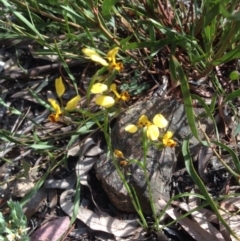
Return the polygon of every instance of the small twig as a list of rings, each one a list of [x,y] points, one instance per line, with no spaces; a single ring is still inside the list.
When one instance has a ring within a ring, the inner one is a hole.
[[[6,72],[2,75],[3,77],[18,78],[34,77],[38,76],[47,72],[54,71],[63,65],[61,64],[63,63],[52,63],[54,64],[50,64],[42,66],[29,69],[25,71],[21,70],[15,70]],[[85,60],[73,60],[66,63],[70,66],[68,67],[73,67],[81,64],[85,62]]]

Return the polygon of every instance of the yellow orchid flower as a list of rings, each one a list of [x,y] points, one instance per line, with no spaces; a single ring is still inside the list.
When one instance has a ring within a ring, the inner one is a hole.
[[[113,106],[116,102],[120,100],[127,101],[130,99],[130,96],[127,91],[123,92],[120,94],[118,93],[116,84],[111,84],[110,89],[115,95],[116,96],[115,100],[112,96],[104,95],[100,95],[96,97],[95,102],[96,104],[101,106],[105,108],[109,108]],[[97,83],[93,85],[90,91],[94,94],[101,94],[106,91],[108,90],[108,88],[106,84],[101,83]]]
[[[116,47],[114,48],[107,53],[107,57],[110,63],[111,62],[115,64],[116,62],[116,54],[118,53],[119,49],[119,47]]]
[[[55,111],[55,112],[49,115],[48,119],[52,122],[57,122],[59,119],[62,113],[61,109],[58,103],[55,99],[49,98],[48,100],[49,102],[52,106]]]
[[[124,156],[122,152],[123,151],[121,151],[117,149],[114,150],[114,155],[119,158],[124,158]]]
[[[140,116],[140,117],[137,124],[138,126],[138,127],[142,128],[146,126],[151,124],[151,123],[146,115],[144,115]]]
[[[117,92],[117,88],[116,84],[111,84],[110,86],[110,90],[115,94],[118,99],[120,98],[120,94]]]
[[[176,141],[175,141],[172,139],[171,138],[173,137],[173,133],[171,131],[167,131],[164,135],[162,140],[163,144],[165,147],[167,146],[172,148],[176,146],[177,145]]]
[[[110,63],[109,66],[110,69],[114,69],[118,71],[118,72],[122,71],[124,67],[122,63],[118,62],[120,63]]]
[[[126,91],[125,91],[120,94],[121,100],[125,101],[129,101],[130,100],[130,96],[128,92]]]
[[[156,141],[159,137],[160,135],[159,128],[164,128],[167,126],[168,122],[167,121],[161,114],[156,114],[153,119],[153,123],[149,121],[148,117],[145,115],[140,116],[137,125],[132,124],[128,125],[125,127],[125,131],[132,133],[134,133],[138,131],[138,128],[146,128],[146,134],[149,140],[150,139],[152,141]],[[167,124],[165,123],[167,122]]]
[[[120,98],[120,100],[125,101],[129,101],[130,97],[129,93],[126,91],[125,91],[120,94],[118,93],[116,83],[115,85],[114,83],[110,85],[110,89],[116,96],[118,101]]]
[[[49,115],[48,119],[52,122],[56,122],[59,121],[60,117],[62,114],[63,113],[60,106],[56,100],[52,98],[49,98],[48,101],[51,105],[53,108],[55,112]],[[61,77],[57,78],[56,77],[55,84],[56,92],[59,98],[63,95],[65,91],[65,87],[64,85]],[[66,107],[64,108],[66,111],[70,111],[75,109],[77,105],[80,100],[80,96],[78,95],[76,96],[67,102]]]
[[[123,152],[117,149],[114,150],[114,155],[117,159],[119,161],[119,165],[124,167],[130,165],[130,164],[129,160],[125,158],[123,153],[121,153]]]
[[[108,66],[110,69],[114,69],[118,71],[120,71],[124,68],[123,67],[122,63],[116,63],[116,54],[118,53],[119,49],[119,47],[115,47],[108,52],[106,56],[109,62],[109,63],[94,50],[88,48],[84,48],[83,47],[82,52],[93,61],[100,64],[104,66]]]

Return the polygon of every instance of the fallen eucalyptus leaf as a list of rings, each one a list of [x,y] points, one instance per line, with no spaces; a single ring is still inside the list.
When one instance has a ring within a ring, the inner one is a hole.
[[[90,138],[87,138],[83,145],[81,145],[79,153],[79,159],[76,165],[76,173],[77,177],[81,184],[87,186],[89,189],[91,193],[92,200],[99,211],[101,210],[99,208],[93,197],[92,192],[91,186],[88,183],[88,173],[89,171],[93,166],[96,162],[99,154],[103,152],[100,148],[96,146],[95,142]]]
[[[75,146],[68,150],[67,155],[68,156],[75,156],[79,155],[80,146],[78,145]]]
[[[142,231],[142,227],[139,227],[139,225],[137,221],[130,223],[128,223],[122,220],[117,219],[110,216],[109,217],[103,216],[98,215],[92,211],[84,208],[79,207],[77,215],[77,218],[84,222],[87,226],[93,230],[97,230],[105,232],[110,233],[117,237],[124,237],[132,235],[136,235],[136,233],[140,233]],[[60,205],[63,211],[66,213],[70,216],[72,215],[74,207],[74,204],[69,196],[74,194],[75,192],[72,190],[65,190],[67,191],[63,192],[60,198]]]

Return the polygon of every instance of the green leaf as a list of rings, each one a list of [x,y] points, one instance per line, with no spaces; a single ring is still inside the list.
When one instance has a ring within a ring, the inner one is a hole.
[[[240,58],[240,48],[238,47],[237,47],[232,50],[223,55],[224,56],[218,59],[213,61],[212,64],[216,66],[234,59]]]
[[[198,100],[199,103],[201,104],[205,111],[207,115],[212,121],[214,125],[215,129],[215,133],[216,133],[218,140],[219,138],[219,137],[217,125],[214,117],[212,113],[213,113],[214,109],[213,109],[215,105],[216,99],[216,97],[213,97],[213,104],[212,102],[210,107],[208,107],[208,106],[205,102],[200,96],[192,94],[192,98]],[[210,108],[211,106],[211,110]]]
[[[29,171],[31,167],[31,165],[27,162],[23,160],[22,162],[24,173],[24,175],[27,179],[29,172]]]
[[[111,16],[111,10],[114,5],[119,1],[117,0],[104,0],[102,6],[102,13],[104,17],[107,17]]]
[[[207,14],[204,15],[204,27],[210,24],[211,24],[211,23],[216,16],[219,15],[220,8],[220,4],[218,3],[214,5],[210,10],[208,8],[207,10]]]
[[[54,146],[44,143],[40,143],[38,144],[33,144],[29,146],[31,148],[40,150],[43,149],[52,149]]]
[[[192,105],[192,99],[190,94],[188,81],[184,72],[180,64],[176,58],[175,56],[171,55],[171,59],[173,68],[171,70],[171,74],[173,77],[177,79],[174,81],[178,80],[180,81],[180,85],[183,97],[184,104],[186,112],[187,120],[193,135],[198,139],[198,132],[196,126],[196,122]]]
[[[227,102],[234,99],[239,97],[240,95],[240,89],[239,89],[237,90],[236,90],[231,93],[227,95],[224,101],[225,102]]]
[[[240,124],[239,122],[235,130],[234,129],[234,133],[233,136],[236,137],[240,132]]]
[[[15,17],[21,21],[22,25],[24,24],[34,33],[40,38],[38,39],[44,40],[43,35],[38,32],[38,31],[32,23],[27,20],[29,19],[27,19],[22,15],[23,14],[17,11],[16,10],[13,6],[12,7],[10,3],[9,5],[9,1],[3,0],[2,1],[2,2],[5,6],[7,8],[15,15]]]
[[[179,39],[177,39],[173,37],[174,38],[167,38],[157,41],[135,42],[128,44],[124,45],[123,48],[124,52],[126,50],[140,48],[152,48],[159,49],[159,50],[167,45],[175,43],[179,43],[180,42]]]

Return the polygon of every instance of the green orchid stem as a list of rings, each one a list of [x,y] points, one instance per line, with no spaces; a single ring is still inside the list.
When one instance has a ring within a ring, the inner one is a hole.
[[[63,101],[61,97],[59,97],[60,101],[60,106],[63,107]]]
[[[106,141],[110,151],[111,151],[111,157],[113,161],[113,163],[121,180],[123,183],[129,195],[133,205],[140,218],[140,219],[142,222],[141,224],[146,231],[148,227],[148,226],[139,204],[137,196],[135,193],[135,191],[130,188],[121,170],[120,169],[118,164],[113,154],[113,150],[111,142],[111,140],[108,133],[109,123],[109,115],[108,110],[105,110],[104,121],[103,127],[101,124],[98,120],[95,115],[89,112],[84,112],[83,110],[79,110],[80,113],[84,115],[86,115],[94,121],[98,126],[101,131],[103,131],[104,135]],[[134,192],[134,196],[133,194]]]
[[[108,133],[109,121],[108,115],[108,111],[106,109],[106,112],[104,122],[104,133],[105,139],[109,148],[111,152],[111,157],[113,161],[113,163],[119,176],[125,187],[129,195],[133,205],[140,218],[141,222],[142,220],[142,225],[145,230],[147,230],[148,226],[148,225],[140,207],[138,200],[138,198],[134,190],[131,190],[130,186],[128,184],[124,175],[120,169],[118,164],[113,154],[113,150],[111,141]],[[134,192],[134,196],[133,194]]]
[[[147,183],[147,185],[149,196],[150,201],[151,209],[153,213],[154,220],[156,221],[157,219],[156,209],[155,209],[153,197],[152,192],[151,185],[149,179],[149,177],[147,169],[147,156],[149,145],[149,141],[146,134],[146,130],[143,129],[143,154],[144,154],[143,158],[144,168],[143,166],[144,176]]]

